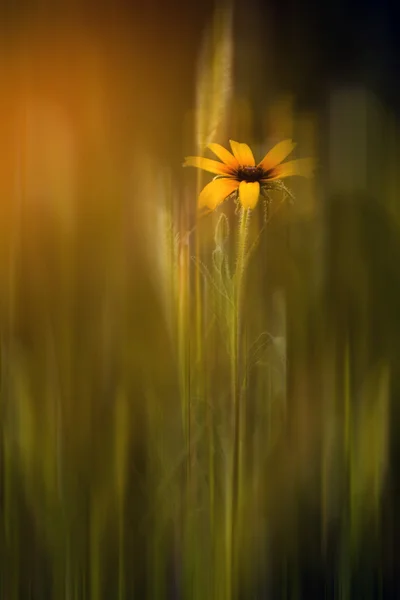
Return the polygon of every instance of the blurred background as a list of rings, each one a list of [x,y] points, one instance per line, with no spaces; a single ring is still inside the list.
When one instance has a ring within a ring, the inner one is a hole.
[[[238,2],[185,4],[175,0],[147,2],[27,2],[16,0],[0,5],[0,599],[138,599],[397,598],[399,482],[400,270],[398,34],[394,8],[384,3]],[[197,196],[208,177],[182,168],[183,156],[202,154],[210,141],[227,146],[229,138],[250,144],[258,160],[277,142],[290,137],[297,141],[296,156],[314,156],[318,163],[314,180],[288,180],[296,199],[293,207],[274,196],[267,226],[262,202],[252,216],[251,237],[262,231],[246,273],[243,354],[247,357],[243,415],[243,475],[237,499],[230,485],[228,464],[232,449],[230,392],[232,361],[227,351],[226,294],[216,293],[234,267],[237,218],[229,202],[209,216],[197,219]]]

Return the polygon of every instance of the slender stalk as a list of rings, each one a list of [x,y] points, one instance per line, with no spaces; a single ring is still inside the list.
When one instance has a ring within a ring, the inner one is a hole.
[[[352,496],[353,492],[352,479],[352,448],[351,444],[352,434],[352,417],[351,394],[351,375],[350,342],[348,336],[345,347],[343,368],[344,372],[344,455],[345,464],[344,466],[345,474],[345,508],[343,516],[342,548],[340,566],[340,579],[339,583],[342,596],[344,600],[350,597],[351,562],[352,526]]]
[[[186,434],[187,449],[188,453],[187,460],[187,475],[189,476],[191,465],[191,410],[190,387],[190,350],[188,334],[189,316],[188,312],[189,308],[189,247],[182,244],[180,249],[179,280],[179,297],[178,306],[179,310],[178,319],[178,327],[180,379],[184,429]]]
[[[241,208],[238,238],[237,263],[236,264],[232,326],[232,387],[233,409],[233,440],[232,473],[231,512],[231,587],[230,591],[231,595],[235,586],[238,561],[238,544],[239,512],[242,474],[241,463],[242,428],[242,407],[243,395],[242,384],[243,376],[241,347],[242,327],[241,316],[243,296],[243,288],[250,210]]]
[[[183,420],[183,426],[185,434],[186,452],[186,470],[185,499],[186,511],[183,517],[186,521],[185,526],[185,537],[184,541],[185,549],[185,583],[189,597],[193,597],[193,554],[192,550],[193,524],[189,509],[193,505],[194,491],[194,481],[192,443],[192,418],[191,375],[191,368],[190,319],[189,315],[190,305],[190,294],[189,245],[181,244],[179,257],[178,304],[179,313],[178,318],[179,367],[180,379],[180,390]]]

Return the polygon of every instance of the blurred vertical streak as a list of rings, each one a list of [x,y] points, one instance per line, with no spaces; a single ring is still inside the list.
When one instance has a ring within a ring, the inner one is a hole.
[[[196,94],[196,125],[197,151],[201,153],[209,142],[220,141],[226,127],[227,116],[232,85],[233,42],[232,35],[233,9],[231,0],[223,0],[216,5],[213,20],[205,32],[198,60]]]
[[[1,541],[6,561],[7,597],[18,597],[18,588],[26,591],[22,597],[43,598],[43,588],[55,586],[46,593],[60,597],[61,590],[88,586],[84,579],[91,579],[92,596],[113,598],[119,582],[121,595],[145,597],[146,552],[153,530],[137,533],[151,495],[152,430],[148,423],[159,406],[146,403],[146,383],[150,381],[158,401],[166,402],[175,382],[159,295],[163,285],[158,278],[154,249],[160,250],[160,231],[165,224],[143,205],[157,211],[164,201],[158,186],[163,168],[180,169],[182,150],[182,117],[195,96],[196,51],[213,5],[209,1],[194,6],[178,2],[155,2],[138,7],[126,2],[18,3],[1,7],[0,104],[0,311],[2,331],[12,330],[12,346],[18,346],[18,361],[4,345],[14,369],[13,382],[4,368],[10,392],[11,418],[0,423],[12,450],[12,472],[12,514],[6,515],[13,545]],[[115,449],[114,414],[120,389],[126,396],[120,442],[124,447]],[[110,458],[115,450],[118,456],[118,479],[126,485],[124,502],[112,481],[114,464]],[[119,569],[112,570],[117,542],[123,559]],[[55,464],[61,472],[63,487],[62,499],[54,475]],[[54,423],[53,403],[57,400],[63,419]],[[116,499],[120,511],[115,522],[110,517]],[[111,580],[106,596],[101,585]],[[132,569],[122,569],[135,556]],[[44,570],[47,563],[54,569],[50,575]],[[124,535],[118,540],[118,528],[124,527]],[[19,239],[19,217],[23,228]]]
[[[355,190],[365,190],[367,186],[367,118],[366,95],[364,90],[344,90],[333,90],[330,97],[330,117],[328,137],[330,146],[329,168],[330,184],[333,190],[351,192]]]
[[[384,125],[387,118],[384,114],[383,109],[374,95],[365,88],[348,88],[334,89],[330,96],[330,109],[329,138],[330,150],[329,165],[330,187],[333,192],[342,192],[367,191],[375,195],[382,195],[382,169],[384,162],[387,158],[385,154],[386,149],[383,136]]]
[[[276,85],[274,67],[274,52],[276,47],[272,22],[268,17],[270,11],[261,0],[250,0],[245,3],[237,2],[235,8],[234,32],[235,40],[235,67],[234,71],[235,83],[235,96],[248,99],[251,104],[251,109],[257,117],[256,123],[257,131],[249,132],[251,136],[256,136],[258,143],[261,133],[258,115],[262,113],[262,109],[273,100],[276,90]]]
[[[231,0],[223,0],[215,5],[213,18],[204,34],[198,58],[196,89],[195,131],[196,135],[197,152],[200,156],[210,142],[225,143],[231,107],[231,94],[234,83],[232,75],[234,58],[233,51],[233,4]],[[206,539],[202,534],[202,540],[211,550],[208,558],[213,569],[217,569],[219,564],[213,564],[214,554],[218,562],[223,558],[218,555],[214,538],[215,497],[214,491],[217,484],[215,473],[215,435],[212,410],[212,400],[208,392],[209,382],[204,378],[205,363],[209,357],[204,355],[204,348],[210,326],[209,319],[202,320],[210,300],[202,279],[199,264],[195,266],[195,291],[193,304],[195,313],[195,340],[193,351],[195,369],[193,374],[194,384],[192,394],[193,398],[188,398],[191,413],[196,414],[200,407],[193,401],[194,397],[206,399],[206,457],[209,482],[209,489],[207,495],[207,512],[211,529]],[[200,256],[203,247],[208,244],[198,229],[195,240],[195,255]],[[198,169],[196,199],[204,183],[203,172]],[[210,234],[213,233],[212,219],[209,221]],[[232,137],[230,131],[228,137]]]
[[[400,135],[398,119],[394,115],[390,115],[386,122],[385,133],[385,146],[387,150],[388,159],[384,169],[384,173],[386,177],[387,185],[388,207],[390,212],[398,223],[400,223],[400,212],[398,204],[398,193],[400,181],[398,168],[399,156],[399,143]]]

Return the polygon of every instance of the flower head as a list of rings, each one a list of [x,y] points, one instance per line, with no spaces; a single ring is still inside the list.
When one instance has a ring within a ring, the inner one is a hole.
[[[296,146],[291,140],[285,140],[275,145],[257,165],[249,145],[230,140],[232,153],[219,144],[212,143],[207,146],[222,162],[202,157],[186,157],[183,166],[193,166],[218,175],[201,191],[199,198],[199,208],[207,207],[213,210],[229,196],[235,193],[243,208],[253,209],[256,205],[263,188],[273,187],[273,183],[290,176],[298,175],[311,178],[314,167],[314,160],[307,158],[283,162]]]

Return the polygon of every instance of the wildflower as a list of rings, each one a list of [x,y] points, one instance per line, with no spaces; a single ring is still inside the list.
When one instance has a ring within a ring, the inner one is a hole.
[[[261,190],[276,187],[284,189],[281,179],[297,175],[311,178],[314,166],[314,160],[307,158],[294,160],[283,163],[286,157],[293,151],[295,144],[290,140],[285,140],[275,145],[256,166],[251,148],[246,143],[240,143],[230,140],[232,153],[217,143],[212,143],[207,146],[222,162],[202,157],[186,157],[183,166],[193,166],[218,175],[201,191],[199,198],[199,208],[207,207],[213,210],[229,196],[236,195],[244,209],[253,209],[258,202]]]

